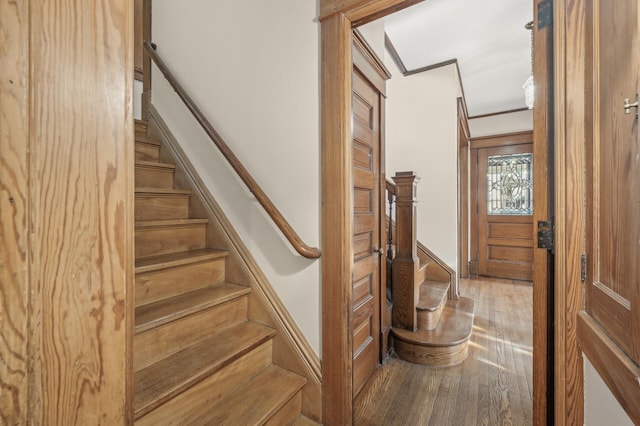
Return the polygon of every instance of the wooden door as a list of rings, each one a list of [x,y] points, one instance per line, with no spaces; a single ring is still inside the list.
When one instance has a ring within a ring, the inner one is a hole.
[[[590,25],[587,60],[594,70],[587,78],[587,246],[588,271],[586,291],[587,311],[606,332],[636,364],[640,364],[640,142],[638,136],[638,108],[628,108],[628,115],[623,106],[627,97],[630,103],[638,101],[640,57],[639,5],[637,0],[590,0],[587,7]]]
[[[478,244],[478,274],[493,277],[527,280],[532,280],[533,250],[533,163],[532,144],[514,145],[478,149],[477,180]]]
[[[380,109],[381,95],[355,67],[352,74],[352,118],[353,128],[352,151],[353,195],[353,258],[352,281],[352,304],[353,396],[357,395],[379,362],[379,308],[380,280],[382,273],[380,211],[380,141]]]

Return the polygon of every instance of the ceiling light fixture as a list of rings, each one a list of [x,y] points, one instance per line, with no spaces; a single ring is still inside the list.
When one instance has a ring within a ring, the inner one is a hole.
[[[525,93],[525,100],[526,106],[530,109],[532,109],[534,105],[534,91],[533,68],[533,57],[534,53],[533,38],[533,31],[534,25],[533,20],[524,25],[527,30],[531,31],[531,55],[531,74],[526,80],[522,87]]]

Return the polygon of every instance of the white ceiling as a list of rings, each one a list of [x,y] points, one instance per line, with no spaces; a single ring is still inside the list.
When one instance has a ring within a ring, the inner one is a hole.
[[[385,31],[405,66],[407,70],[413,70],[457,58],[470,117],[471,116],[504,111],[526,107],[522,85],[531,72],[531,58],[530,54],[531,32],[524,28],[525,24],[533,19],[533,0],[427,0],[416,5],[384,18]]]

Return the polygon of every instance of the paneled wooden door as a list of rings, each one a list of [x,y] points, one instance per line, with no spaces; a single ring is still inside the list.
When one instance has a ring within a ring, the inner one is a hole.
[[[353,375],[353,396],[356,396],[379,363],[380,297],[380,283],[384,258],[381,251],[380,202],[380,191],[381,169],[380,146],[381,140],[380,125],[381,95],[355,67],[352,74],[352,124],[353,220],[352,319]]]
[[[479,149],[477,159],[478,265],[478,275],[523,280],[532,280],[533,261],[533,163],[532,144],[522,144]]]
[[[586,291],[587,311],[636,364],[640,364],[640,140],[638,134],[638,106],[625,108],[625,104],[637,103],[640,90],[640,7],[637,0],[622,0],[613,2],[606,0],[592,0],[587,3],[590,40],[587,57],[593,66],[593,73],[587,81],[587,149],[587,248],[588,270]]]

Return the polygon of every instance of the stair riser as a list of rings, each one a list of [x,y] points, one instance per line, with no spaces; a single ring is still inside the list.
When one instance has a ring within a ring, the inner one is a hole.
[[[301,392],[299,391],[276,413],[265,423],[265,426],[273,426],[290,425],[300,416],[301,410]]]
[[[173,188],[173,169],[147,166],[136,166],[135,173],[135,187],[140,188]]]
[[[439,347],[418,345],[395,338],[394,341],[394,347],[397,354],[400,358],[406,361],[418,364],[428,365],[434,367],[441,367],[457,365],[463,362],[468,357],[468,340],[455,345]]]
[[[135,221],[171,219],[186,219],[189,215],[189,195],[157,195],[137,194],[135,197]]]
[[[271,364],[272,356],[272,341],[269,340],[225,367],[146,415],[135,422],[136,426],[175,425],[188,424],[199,417],[202,413],[220,400],[240,383],[246,381]]]
[[[440,319],[445,303],[441,303],[437,309],[433,310],[417,310],[417,324],[418,330],[431,330],[436,328]],[[446,300],[443,301],[446,302]]]
[[[163,254],[175,253],[204,248],[205,246],[206,224],[199,224],[195,225],[166,227],[155,227],[135,229],[135,257],[139,258]]]
[[[224,281],[225,277],[225,258],[220,258],[209,261],[166,269],[161,271],[156,271],[137,275],[135,280],[136,286],[136,306],[142,306],[153,302],[171,297]]]
[[[135,137],[138,138],[146,138],[148,126],[146,122],[142,121],[135,121]]]
[[[418,285],[423,282],[426,278],[426,275],[427,267],[423,266],[418,268],[415,278],[415,283]]]
[[[142,142],[135,142],[135,159],[142,161],[159,161],[160,146],[153,144],[146,143]]]
[[[137,371],[151,364],[167,357],[186,347],[194,344],[213,334],[246,320],[247,316],[247,296],[239,298],[189,316],[143,333],[136,335],[134,339],[134,370]]]

